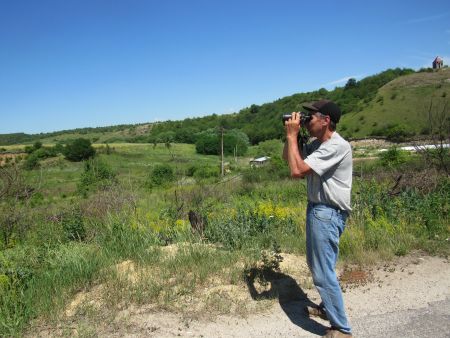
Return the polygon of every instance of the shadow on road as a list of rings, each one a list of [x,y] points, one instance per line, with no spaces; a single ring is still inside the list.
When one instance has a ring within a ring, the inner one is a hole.
[[[255,300],[270,299],[274,299],[278,298],[281,307],[292,323],[307,331],[321,336],[325,334],[327,327],[309,318],[303,310],[308,305],[315,305],[308,297],[306,293],[304,292],[293,278],[285,274],[271,270],[253,268],[246,271],[246,281],[251,297]],[[256,284],[266,286],[263,291],[258,292]]]

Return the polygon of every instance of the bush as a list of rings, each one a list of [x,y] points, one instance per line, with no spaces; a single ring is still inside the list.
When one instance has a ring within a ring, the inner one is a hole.
[[[385,136],[387,140],[394,142],[402,142],[406,140],[410,137],[414,135],[414,132],[404,125],[400,124],[391,124],[386,126],[382,126],[378,128],[373,130],[370,134],[370,136]]]
[[[149,177],[147,184],[148,187],[153,188],[151,187],[163,186],[167,185],[175,180],[175,177],[173,169],[170,165],[164,164],[160,165],[158,165],[154,167]]]
[[[186,170],[185,175],[189,177],[193,177],[195,172],[199,167],[198,165],[193,165],[189,166]]]
[[[211,166],[200,166],[202,167],[197,167],[193,174],[194,178],[199,179],[205,179],[213,177],[219,177],[220,173],[219,167]]]
[[[406,140],[409,137],[414,135],[414,133],[409,130],[406,126],[402,125],[394,125],[385,132],[385,134],[387,138],[387,140],[395,142],[402,142]]]
[[[64,154],[66,159],[70,161],[77,162],[91,158],[95,155],[95,150],[92,146],[90,140],[81,138],[79,138],[67,144],[64,150]]]
[[[99,159],[89,159],[84,164],[84,170],[81,176],[80,181],[78,185],[78,191],[85,196],[86,196],[89,191],[93,191],[99,189],[104,189],[108,187],[117,183],[116,174],[109,165]]]
[[[32,153],[33,154],[28,155],[23,165],[23,168],[27,170],[32,170],[38,167],[39,165],[39,159],[36,155]]]
[[[381,153],[380,158],[380,159],[382,166],[387,167],[397,167],[407,161],[409,154],[408,152],[401,150],[396,147],[391,147],[390,149],[386,151]]]
[[[268,156],[272,157],[274,156],[278,156],[282,153],[283,149],[283,145],[281,141],[277,139],[272,139],[274,140],[269,140],[261,142],[258,145],[258,154],[260,154],[263,156]]]
[[[277,181],[277,180],[290,177],[290,173],[289,168],[286,162],[279,156],[275,156],[270,159],[270,162],[262,167],[249,168],[243,171],[243,181],[249,183],[254,183],[268,181]]]
[[[67,213],[62,216],[62,225],[67,239],[71,241],[83,241],[86,236],[86,232],[82,215],[80,209],[75,209]]]

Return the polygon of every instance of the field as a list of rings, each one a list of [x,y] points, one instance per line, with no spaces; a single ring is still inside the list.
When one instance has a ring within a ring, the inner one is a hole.
[[[61,335],[74,333],[70,329],[74,324],[80,332],[96,321],[109,321],[120,311],[130,306],[144,306],[177,313],[186,318],[217,315],[231,312],[241,314],[264,309],[274,298],[250,302],[239,297],[251,282],[259,293],[264,292],[269,277],[278,271],[281,263],[280,255],[303,255],[305,251],[305,230],[306,188],[303,180],[290,180],[286,165],[274,153],[269,164],[262,168],[249,168],[248,160],[262,151],[253,146],[246,157],[226,157],[226,177],[219,177],[219,156],[197,154],[193,145],[181,144],[162,145],[142,144],[98,144],[96,158],[87,162],[69,162],[61,155],[42,160],[35,170],[22,170],[20,164],[3,166],[1,172],[15,178],[15,194],[2,196],[0,259],[0,336],[21,335],[42,326],[61,327]],[[394,149],[380,159],[354,162],[353,212],[340,244],[340,264],[370,265],[379,260],[405,255],[412,250],[422,250],[433,254],[448,255],[450,182],[447,175],[418,155],[409,155]],[[312,287],[310,278],[302,277],[302,287]]]

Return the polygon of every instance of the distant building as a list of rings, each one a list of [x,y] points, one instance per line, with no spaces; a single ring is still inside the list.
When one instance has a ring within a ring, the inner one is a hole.
[[[433,62],[432,65],[433,69],[439,69],[443,67],[443,59],[441,57],[437,56]]]
[[[269,161],[270,157],[265,156],[263,157],[257,158],[250,161],[250,165],[253,167],[260,167],[264,165]]]

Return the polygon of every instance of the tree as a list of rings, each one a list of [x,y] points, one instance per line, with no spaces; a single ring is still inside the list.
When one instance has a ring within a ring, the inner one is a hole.
[[[201,133],[200,133],[197,138],[196,144],[196,152],[200,154],[214,155],[218,155],[220,150],[220,139],[218,135],[217,134],[210,131],[206,131]]]
[[[249,139],[247,135],[243,132],[237,129],[233,129],[226,132],[224,136],[224,153],[228,155],[235,154],[239,156],[244,155],[247,151],[249,143]]]
[[[353,88],[357,86],[357,82],[356,79],[352,78],[350,78],[347,82],[345,86],[345,89]]]
[[[273,139],[271,140],[263,141],[258,144],[258,155],[265,156],[271,156],[271,157],[282,154],[283,149],[283,143],[278,139]]]
[[[237,150],[237,155],[241,155],[245,154],[248,148],[249,143],[249,139],[247,135],[243,132],[237,129],[230,130],[224,131],[224,154],[229,155],[233,155]],[[214,129],[209,129],[209,130],[199,133],[197,137],[196,145],[196,149],[197,153],[203,154],[214,155],[219,155],[221,148],[221,137],[218,131]]]
[[[259,109],[259,107],[257,105],[253,104],[249,107],[251,108],[249,109],[251,114],[257,114]]]
[[[70,161],[77,162],[91,158],[95,155],[95,150],[92,146],[90,140],[82,138],[79,138],[66,145],[64,152],[65,158]]]

